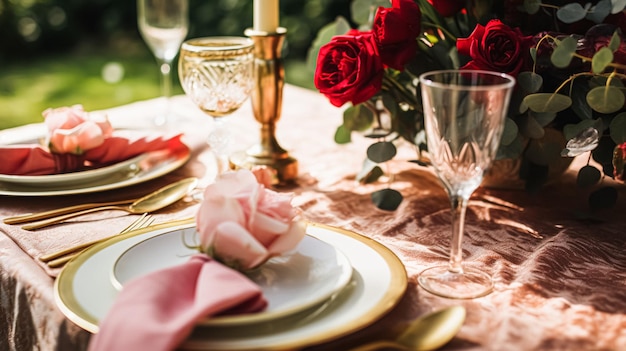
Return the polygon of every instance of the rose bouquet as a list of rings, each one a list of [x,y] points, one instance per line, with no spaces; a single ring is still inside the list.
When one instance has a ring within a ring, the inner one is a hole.
[[[417,163],[427,160],[422,153],[426,148],[418,76],[424,72],[440,69],[480,69],[512,74],[517,80],[498,154],[498,159],[519,161],[515,171],[528,191],[537,191],[548,181],[550,175],[565,169],[573,157],[588,154],[589,161],[580,170],[577,181],[579,187],[594,187],[589,200],[592,209],[613,206],[617,197],[617,189],[600,185],[605,177],[623,180],[623,145],[626,141],[626,34],[626,2],[618,0],[603,0],[584,3],[560,1],[507,0],[502,2],[483,0],[354,0],[352,4],[352,22],[340,17],[320,31],[309,53],[309,63],[315,66],[315,86],[336,106],[348,105],[334,139],[339,143],[350,142],[352,132],[361,132],[375,141],[367,150],[367,158],[359,177],[362,182],[375,180],[384,173],[378,165],[395,157],[397,141],[404,140],[418,146]],[[389,187],[371,195],[378,208],[393,210],[401,203],[402,195]]]

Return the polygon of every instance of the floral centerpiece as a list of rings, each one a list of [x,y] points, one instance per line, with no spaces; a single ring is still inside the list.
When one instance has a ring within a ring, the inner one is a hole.
[[[367,150],[367,159],[359,176],[360,181],[375,181],[383,172],[379,165],[395,157],[397,140],[405,140],[419,147],[417,162],[427,163],[422,151],[426,151],[421,98],[417,87],[420,73],[440,69],[481,69],[507,73],[516,77],[517,81],[497,158],[504,160],[520,160],[516,172],[527,190],[536,191],[543,186],[554,171],[564,171],[572,157],[588,154],[589,161],[580,170],[577,181],[579,187],[595,187],[590,197],[591,209],[613,206],[617,198],[617,189],[600,185],[606,176],[623,182],[626,135],[626,2],[618,0],[579,2],[528,0],[489,1],[485,0],[353,0],[352,5],[352,23],[341,17],[319,32],[309,54],[309,64],[315,64],[315,85],[336,107],[348,105],[335,135],[336,143],[350,143],[352,132],[361,132],[375,141]],[[393,210],[402,202],[402,195],[389,187],[376,192],[371,197],[379,208]]]

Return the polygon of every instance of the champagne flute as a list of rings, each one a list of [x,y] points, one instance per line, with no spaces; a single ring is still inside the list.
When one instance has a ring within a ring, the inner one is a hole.
[[[137,0],[138,17],[138,25],[141,36],[150,48],[158,63],[161,75],[161,91],[165,106],[155,118],[154,122],[157,127],[165,126],[171,117],[170,104],[169,100],[172,94],[172,86],[171,69],[172,63],[179,51],[180,46],[187,34],[189,25],[188,12],[188,0]]]
[[[241,37],[218,36],[214,37],[195,38],[185,41],[181,46],[178,69],[182,87],[188,97],[204,112],[213,118],[214,127],[209,136],[208,142],[216,155],[220,164],[220,171],[225,168],[231,140],[230,134],[223,124],[224,118],[240,108],[250,95],[253,86],[254,62],[254,43],[250,38]]]
[[[448,194],[451,202],[452,226],[452,237],[449,264],[428,268],[419,275],[418,282],[424,289],[436,295],[449,298],[465,299],[483,296],[491,292],[494,284],[490,275],[476,268],[463,266],[462,243],[466,208],[470,196],[480,184],[484,173],[495,157],[499,144],[512,89],[516,80],[508,75],[494,72],[474,70],[445,70],[428,72],[421,75],[420,80],[428,148],[435,171]]]

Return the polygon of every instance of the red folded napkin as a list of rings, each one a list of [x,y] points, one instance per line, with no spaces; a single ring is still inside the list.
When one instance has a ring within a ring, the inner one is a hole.
[[[150,273],[129,281],[115,300],[114,304],[100,324],[100,331],[90,340],[89,351],[132,350],[144,350],[157,351],[174,350],[188,337],[196,323],[201,319],[220,314],[251,313],[263,310],[267,303],[259,287],[242,274],[204,255],[193,255],[189,261],[181,265]]]
[[[90,168],[95,168],[126,160],[140,154],[153,151],[164,150],[176,151],[186,147],[181,140],[182,134],[163,135],[159,134],[151,134],[141,131],[120,130],[113,132],[113,136],[107,137],[100,146],[86,151],[81,155],[51,153],[48,149],[37,144],[11,145],[0,147],[0,174],[15,175],[45,175],[65,173]]]

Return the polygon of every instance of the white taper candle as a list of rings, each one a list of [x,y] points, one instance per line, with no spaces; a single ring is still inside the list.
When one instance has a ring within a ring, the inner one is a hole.
[[[271,33],[275,33],[279,25],[279,0],[254,0],[253,5],[253,29],[257,31],[262,31]]]

